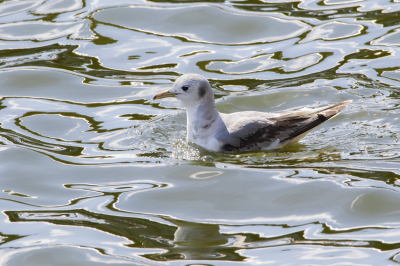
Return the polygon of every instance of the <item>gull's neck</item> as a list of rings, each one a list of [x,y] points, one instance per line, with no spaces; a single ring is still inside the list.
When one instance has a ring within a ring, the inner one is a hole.
[[[186,104],[187,116],[187,141],[197,143],[200,141],[209,138],[213,136],[217,129],[226,128],[218,111],[215,106],[214,100],[210,101],[202,101],[194,103]]]

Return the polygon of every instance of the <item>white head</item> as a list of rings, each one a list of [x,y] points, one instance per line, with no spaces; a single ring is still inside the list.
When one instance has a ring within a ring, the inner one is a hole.
[[[182,101],[186,107],[199,104],[205,101],[214,103],[214,98],[212,90],[210,85],[207,79],[201,75],[195,74],[185,74],[178,78],[171,89],[158,94],[152,99],[154,100],[169,97],[174,97]]]

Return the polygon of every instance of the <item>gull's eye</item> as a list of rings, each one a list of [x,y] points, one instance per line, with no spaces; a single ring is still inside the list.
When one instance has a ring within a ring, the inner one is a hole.
[[[188,86],[182,86],[182,90],[185,91],[187,91],[189,89]]]

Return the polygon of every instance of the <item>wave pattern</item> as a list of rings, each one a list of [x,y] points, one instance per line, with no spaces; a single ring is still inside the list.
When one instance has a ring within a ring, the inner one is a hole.
[[[185,1],[27,0],[0,2],[0,181],[0,198],[3,217],[0,228],[0,265],[55,265],[63,262],[75,265],[246,265],[250,264],[299,265],[392,265],[400,263],[399,221],[400,151],[399,136],[400,38],[399,1],[349,0],[300,1],[250,0],[241,1],[197,0]],[[177,77],[190,71],[209,77],[220,112],[231,112],[251,110],[277,112],[352,100],[352,104],[337,117],[312,132],[300,143],[278,151],[219,154],[185,143],[186,115],[182,105],[176,100],[151,101],[154,95],[170,87]]]

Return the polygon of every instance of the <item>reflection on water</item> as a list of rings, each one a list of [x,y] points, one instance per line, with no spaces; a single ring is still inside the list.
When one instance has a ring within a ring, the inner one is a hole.
[[[304,237],[304,227],[294,228],[277,227],[275,231],[286,231],[287,235],[280,237],[267,237],[250,232],[246,233],[236,232],[239,228],[225,226],[224,230],[232,231],[228,233],[221,233],[219,224],[206,224],[182,221],[168,218],[162,223],[140,218],[128,217],[118,217],[93,213],[81,210],[61,212],[27,211],[17,212],[6,212],[11,222],[45,222],[57,225],[63,225],[83,227],[89,229],[93,229],[129,240],[123,245],[127,248],[145,247],[151,249],[162,249],[164,252],[144,254],[142,256],[156,261],[173,260],[206,260],[211,259],[220,260],[243,261],[250,258],[239,255],[242,249],[256,249],[264,247],[275,247],[293,244],[302,244],[328,246],[356,246],[371,247],[376,245],[365,241],[327,240],[314,240]],[[51,236],[70,238],[73,233],[66,229],[62,232],[52,229],[58,233]],[[265,225],[266,229],[273,230],[273,226]],[[25,237],[25,242],[33,242]],[[250,228],[244,228],[245,232]],[[253,231],[258,230],[254,227]]]
[[[28,0],[0,2],[0,185],[0,195],[3,217],[0,228],[0,265],[56,265],[61,261],[75,265],[182,265],[183,259],[187,265],[283,264],[290,265],[341,265],[345,263],[369,265],[384,265],[400,263],[399,237],[399,160],[400,156],[399,136],[400,34],[398,1],[254,1],[143,1]],[[248,111],[283,112],[307,106],[312,108],[347,100],[354,101],[341,115],[319,127],[298,144],[273,152],[214,153],[186,143],[186,114],[180,102],[169,98],[155,103],[151,100],[154,95],[169,88],[180,74],[193,72],[206,76],[213,87],[218,109],[222,112]]]
[[[120,237],[128,239],[129,243],[124,244],[128,248],[141,247],[162,249],[168,251],[155,254],[149,253],[142,256],[161,261],[181,259],[219,259],[241,260],[245,259],[235,252],[241,247],[234,243],[240,240],[244,240],[245,236],[236,236],[222,235],[219,231],[219,226],[214,224],[205,224],[188,222],[171,219],[164,219],[168,224],[156,222],[141,218],[127,217],[118,217],[107,215],[102,215],[81,210],[76,211],[56,212],[45,212],[41,211],[35,212],[8,212],[7,214],[11,222],[46,222],[57,225],[62,225],[77,226],[94,229]],[[64,231],[63,236],[70,236],[70,233]]]

